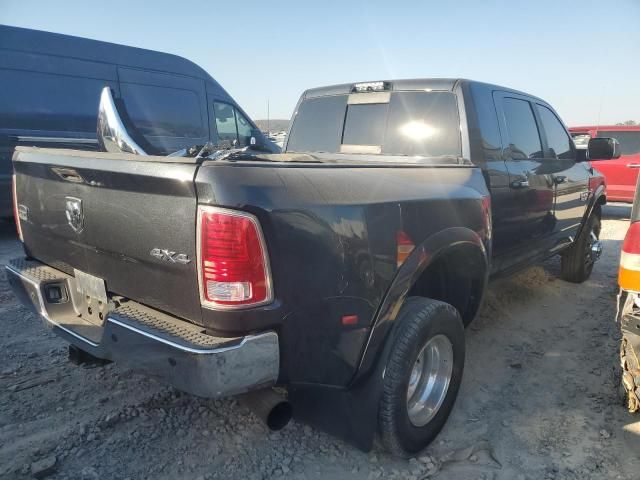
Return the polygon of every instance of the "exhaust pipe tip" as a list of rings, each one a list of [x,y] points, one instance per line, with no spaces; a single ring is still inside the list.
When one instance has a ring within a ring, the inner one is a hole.
[[[245,406],[250,410],[272,431],[277,431],[282,429],[288,424],[291,419],[293,414],[293,410],[292,406],[286,398],[272,389],[265,389],[243,394],[238,397],[239,402]]]
[[[268,428],[273,431],[278,431],[284,428],[288,424],[292,417],[293,411],[291,404],[285,399],[274,406],[268,414],[265,422]]]

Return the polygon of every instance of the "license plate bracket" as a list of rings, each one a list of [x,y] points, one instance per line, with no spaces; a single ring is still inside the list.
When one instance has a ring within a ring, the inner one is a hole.
[[[106,306],[108,303],[108,297],[107,297],[105,281],[101,278],[91,275],[76,269],[74,269],[74,274],[76,287],[76,291],[84,298],[89,297],[98,301]]]

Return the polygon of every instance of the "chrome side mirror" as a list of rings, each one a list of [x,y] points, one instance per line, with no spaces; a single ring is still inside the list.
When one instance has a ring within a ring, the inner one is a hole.
[[[129,134],[126,129],[119,114],[112,95],[110,86],[105,86],[102,90],[99,103],[97,123],[97,137],[99,145],[103,151],[117,153],[129,153],[139,155],[147,155],[143,148],[141,148]]]

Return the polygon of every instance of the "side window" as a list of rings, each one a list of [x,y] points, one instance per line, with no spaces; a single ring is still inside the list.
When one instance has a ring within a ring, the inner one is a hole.
[[[219,141],[229,141],[232,145],[234,141],[237,141],[237,146],[248,146],[250,143],[252,128],[251,124],[247,118],[239,112],[236,108],[229,104],[222,102],[214,102],[214,110]]]
[[[140,133],[146,137],[170,137],[198,139],[206,136],[203,127],[200,103],[197,95],[194,91],[146,85],[121,83],[121,93],[128,116]]]
[[[236,114],[237,124],[237,128],[240,146],[249,146],[250,142],[252,128],[250,123],[238,110],[234,109]]]
[[[554,113],[547,107],[538,104],[537,107],[546,136],[549,148],[552,150],[552,157],[560,159],[571,159],[575,158],[569,137],[564,128]]]
[[[496,109],[491,91],[488,91],[484,88],[472,83],[471,86],[472,96],[474,103],[478,121],[478,126],[485,158],[488,160],[502,160],[502,145]]]
[[[504,113],[509,140],[509,145],[511,152],[511,158],[516,159],[543,158],[542,147],[538,130],[534,115],[529,102],[524,100],[513,98],[503,98],[503,105]]]
[[[214,102],[214,108],[217,132],[219,141],[227,141],[232,143],[238,140],[238,133],[235,118],[234,108],[230,104],[219,102]]]
[[[91,78],[84,78],[31,71],[0,69],[0,103],[2,110],[0,117],[0,129],[33,131],[95,133],[97,112],[100,92],[105,85],[114,83],[108,81]]]

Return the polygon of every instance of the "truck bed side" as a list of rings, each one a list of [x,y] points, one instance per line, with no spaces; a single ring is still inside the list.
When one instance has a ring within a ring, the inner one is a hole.
[[[199,202],[250,211],[259,219],[265,234],[271,263],[276,301],[271,305],[243,311],[223,312],[203,309],[202,323],[217,331],[249,331],[274,327],[280,329],[284,378],[288,382],[306,382],[346,385],[356,371],[378,309],[398,273],[397,258],[397,233],[402,230],[418,247],[439,232],[458,228],[470,231],[484,242],[490,252],[490,232],[486,185],[480,169],[468,166],[439,167],[424,165],[377,164],[282,164],[249,162],[232,164],[211,162],[203,165],[197,174],[196,185]],[[357,323],[343,325],[343,316],[357,315]]]

